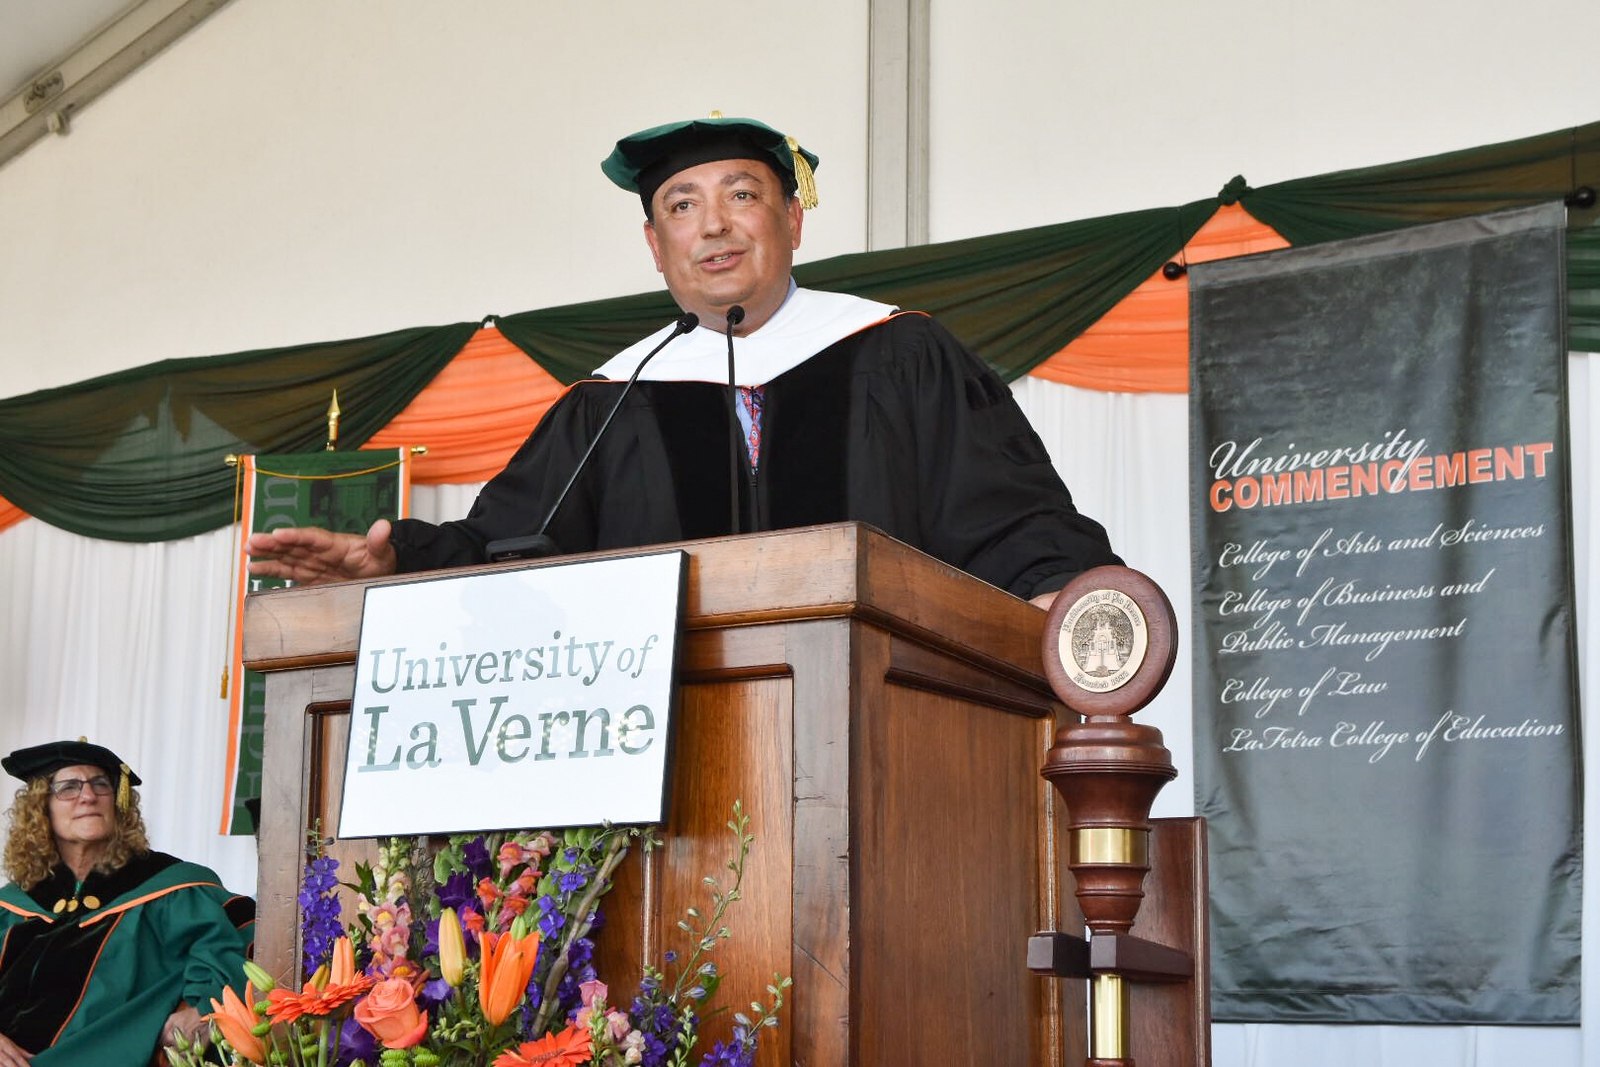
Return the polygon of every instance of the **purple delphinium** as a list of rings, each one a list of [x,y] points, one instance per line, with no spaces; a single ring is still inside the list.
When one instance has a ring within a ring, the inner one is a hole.
[[[641,1067],[660,1067],[668,1061],[672,1051],[667,1042],[653,1034],[644,1033],[643,1040]]]
[[[712,1049],[700,1061],[701,1067],[752,1067],[754,1062],[755,1046],[754,1041],[741,1041],[739,1031],[736,1027],[734,1040],[730,1042],[717,1041]]]
[[[582,1007],[581,985],[598,977],[596,969],[593,964],[594,942],[588,938],[575,938],[568,950],[568,970],[557,987],[557,1001],[563,1015],[570,1018]]]
[[[536,922],[543,939],[555,940],[566,923],[566,918],[555,899],[547,895],[538,898],[536,902],[541,914]]]
[[[529,1039],[541,1036],[533,1033],[533,1026],[540,1007],[543,1002],[542,989],[537,974],[530,982],[526,992],[526,998],[519,1012],[517,1032],[520,1038]]]
[[[297,898],[302,917],[303,977],[311,975],[323,964],[331,960],[334,942],[345,932],[340,917],[337,875],[338,861],[330,857],[320,856],[310,860],[306,866],[302,886]]]
[[[659,975],[650,973],[641,980],[638,994],[631,1003],[628,1013],[632,1027],[643,1035],[644,1043],[642,1054],[641,1067],[659,1067],[666,1062],[675,1049],[680,1020],[674,1006],[663,999]]]

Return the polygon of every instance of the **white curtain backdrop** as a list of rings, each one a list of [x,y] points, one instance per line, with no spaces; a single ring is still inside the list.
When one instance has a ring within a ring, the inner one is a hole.
[[[218,836],[227,709],[218,689],[227,645],[231,530],[176,542],[134,545],[88,540],[28,519],[0,536],[0,752],[57,738],[86,735],[120,753],[146,781],[141,791],[154,847],[212,866],[234,890],[254,891],[256,868],[253,840]],[[1120,554],[1167,590],[1185,634],[1190,612],[1187,477],[1187,396],[1102,394],[1025,378],[1014,389],[1083,510],[1105,523]],[[1526,1063],[1600,1065],[1600,1041],[1584,1042],[1579,1028],[1216,1025],[1213,1061],[1221,1067],[1344,1067],[1355,1063],[1391,1066],[1523,1067]],[[1586,748],[1600,646],[1588,625],[1600,598],[1591,581],[1597,500],[1590,487],[1600,444],[1589,431],[1600,409],[1593,354],[1570,357],[1574,551]],[[1158,817],[1193,813],[1189,652],[1182,644],[1169,687],[1140,718],[1162,729],[1181,773],[1155,804]],[[464,515],[476,486],[418,487],[414,513],[426,519]],[[1584,1018],[1600,1023],[1596,968],[1585,960]],[[1597,895],[1585,887],[1585,935],[1597,929]]]

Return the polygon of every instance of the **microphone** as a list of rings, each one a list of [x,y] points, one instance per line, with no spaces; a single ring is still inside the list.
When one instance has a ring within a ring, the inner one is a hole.
[[[646,365],[672,341],[696,328],[700,321],[694,312],[685,312],[676,320],[673,330],[639,362],[569,477],[535,534],[495,540],[486,544],[486,555],[490,561],[542,558],[560,554],[559,546],[546,532],[595,451],[598,444],[630,393]]]
[[[728,308],[725,316],[726,328],[728,376],[728,410],[732,448],[730,455],[730,531],[734,534],[742,533],[739,506],[739,476],[741,468],[740,451],[744,446],[738,414],[738,406],[733,339],[735,327],[743,321],[745,312],[742,306],[736,304]]]

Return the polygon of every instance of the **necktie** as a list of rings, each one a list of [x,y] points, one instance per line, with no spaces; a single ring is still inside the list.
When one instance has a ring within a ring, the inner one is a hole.
[[[763,386],[749,387],[739,386],[738,392],[745,413],[748,417],[748,430],[746,443],[752,469],[757,468],[759,463],[762,428]]]

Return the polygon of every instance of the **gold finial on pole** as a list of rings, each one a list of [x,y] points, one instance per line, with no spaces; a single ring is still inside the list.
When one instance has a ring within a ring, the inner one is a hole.
[[[328,435],[325,451],[335,451],[338,436],[339,422],[341,411],[339,406],[337,389],[334,389],[329,407],[327,411]]]

